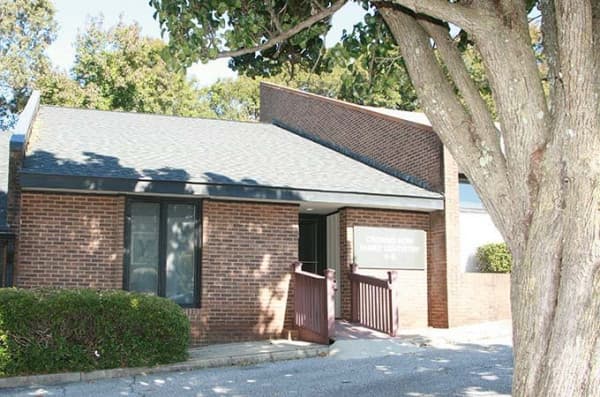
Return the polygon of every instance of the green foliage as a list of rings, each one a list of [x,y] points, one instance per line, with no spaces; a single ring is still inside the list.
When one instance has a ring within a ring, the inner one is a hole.
[[[56,24],[54,20],[54,7],[50,0],[0,0],[0,130],[11,127],[16,119],[16,115],[24,106],[31,92],[35,78],[48,70],[49,62],[45,54],[46,49],[55,37]]]
[[[186,360],[190,331],[188,319],[180,307],[170,300],[154,296],[120,291],[95,291],[87,289],[73,290],[34,290],[0,289],[0,375],[7,376],[128,367],[147,366]]]
[[[351,33],[345,32],[340,43],[328,51],[328,56],[332,58],[334,63],[346,69],[342,76],[342,83],[337,98],[362,105],[391,108],[412,111],[418,109],[418,103],[416,94],[404,65],[399,49],[387,27],[378,12],[373,15],[366,13],[363,21],[355,25]]]
[[[496,110],[492,95],[492,91],[486,75],[485,68],[482,61],[481,56],[476,48],[472,43],[467,43],[462,52],[463,60],[472,79],[479,90],[479,93],[486,103],[489,110],[494,118],[496,117]]]
[[[92,108],[106,110],[116,110],[186,116],[208,116],[211,112],[198,106],[197,95],[193,82],[188,81],[184,71],[174,69],[161,58],[166,46],[162,40],[141,37],[140,28],[137,24],[126,25],[122,23],[105,30],[101,19],[93,19],[88,24],[84,32],[78,36],[76,43],[76,57],[71,76],[58,71],[48,73],[37,81],[37,86],[42,92],[42,101],[47,104]]]
[[[293,77],[284,71],[272,77],[259,79],[247,77],[242,75],[234,79],[222,79],[207,87],[200,89],[199,93],[200,107],[209,109],[212,115],[208,117],[232,120],[251,121],[257,121],[259,117],[260,95],[259,88],[261,80],[284,85],[289,87],[301,89],[309,92],[330,97],[337,97],[339,92],[343,70],[336,67],[332,72],[317,74],[302,70],[297,71]]]
[[[417,99],[399,52],[390,33],[377,12],[373,15],[367,13],[369,2],[361,1],[365,12],[364,21],[356,25],[351,33],[344,34],[341,43],[326,51],[323,38],[330,28],[330,18],[326,18],[275,46],[260,51],[232,57],[229,66],[243,75],[255,78],[259,77],[277,81],[313,92],[319,78],[314,76],[325,75],[321,82],[327,96],[363,105],[412,110],[418,109]],[[163,32],[169,32],[169,52],[174,62],[186,67],[199,60],[206,61],[230,50],[245,49],[255,47],[299,24],[315,13],[332,6],[333,2],[320,0],[311,2],[282,0],[260,1],[219,0],[215,1],[151,0],[150,4],[156,9],[155,17],[161,24]],[[334,74],[339,80],[332,84],[327,80]],[[304,86],[298,83],[304,80],[312,82]]]
[[[46,73],[39,77],[34,85],[41,91],[41,101],[45,104],[74,107],[89,108],[106,109],[110,108],[108,100],[103,100],[98,88],[96,85],[89,85],[83,86],[79,83],[71,78],[65,73],[58,70],[54,70]]]
[[[310,17],[325,10],[333,8],[337,1],[318,0],[309,2],[301,0],[242,1],[238,0],[149,0],[150,5],[156,9],[155,17],[161,25],[162,31],[169,34],[169,52],[173,62],[185,68],[198,60],[205,61],[237,51],[253,50],[246,54],[234,56],[230,62],[231,68],[246,76],[274,78],[281,75],[288,75],[293,82],[297,73],[321,74],[334,72],[337,67],[345,70],[340,75],[339,90],[331,96],[357,104],[409,110],[419,110],[418,100],[395,41],[377,10],[378,4],[367,0],[354,0],[365,9],[365,19],[343,35],[340,43],[327,51],[324,47],[324,37],[331,27],[331,17],[327,17],[268,48],[257,51],[252,51],[304,22]],[[492,93],[481,57],[476,47],[465,31],[460,31],[455,38],[457,46],[461,50],[466,67],[494,118],[496,111]],[[539,59],[541,75],[545,76],[539,29],[537,35],[532,31],[533,47]],[[523,4],[529,12],[536,4],[536,0],[529,0]]]
[[[200,89],[200,101],[203,107],[208,107],[212,113],[212,117],[221,119],[247,121],[258,121],[260,96],[259,91],[259,81],[245,76],[241,76],[234,79],[222,79],[207,87]]]
[[[323,8],[327,8],[330,2],[326,0],[303,1],[293,0],[244,0],[150,0],[150,5],[156,9],[155,18],[159,20],[164,32],[169,31],[169,45],[171,53],[182,67],[188,67],[199,60],[205,61],[215,58],[217,54],[225,49],[251,48],[295,26]],[[325,19],[298,33],[286,41],[259,53],[250,53],[233,59],[231,64],[232,68],[250,76],[274,76],[282,71],[281,59],[307,67],[314,66],[323,47],[323,36],[330,28],[329,20]]]
[[[507,273],[511,271],[512,263],[512,257],[510,252],[506,243],[493,243],[484,245],[478,248],[476,256],[479,262],[480,271],[485,272]]]

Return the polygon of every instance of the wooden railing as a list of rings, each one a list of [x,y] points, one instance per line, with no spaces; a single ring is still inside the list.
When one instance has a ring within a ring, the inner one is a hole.
[[[350,276],[351,286],[351,321],[362,325],[388,334],[392,336],[396,336],[399,322],[398,313],[398,305],[396,293],[397,284],[396,280],[397,276],[396,272],[387,272],[388,277],[387,280],[365,275],[358,274],[358,266],[353,264],[351,268]]]
[[[325,276],[320,276],[315,274],[302,271],[302,263],[296,262],[291,265],[294,276],[295,316],[295,325],[298,329],[299,339],[324,344],[329,344],[334,335],[335,325],[335,302],[334,298],[335,290],[335,271],[331,269],[325,269]]]

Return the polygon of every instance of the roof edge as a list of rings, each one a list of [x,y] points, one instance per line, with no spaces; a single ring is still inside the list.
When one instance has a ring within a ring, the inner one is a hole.
[[[27,145],[34,121],[39,109],[40,103],[40,91],[33,91],[24,109],[19,116],[18,122],[12,130],[9,146],[10,151],[19,151],[24,152]]]
[[[434,193],[440,193],[433,190],[426,181],[408,174],[401,173],[392,167],[387,166],[377,161],[370,157],[365,156],[351,150],[343,146],[330,142],[302,129],[293,127],[277,119],[273,119],[271,124],[284,129],[296,135],[314,142],[320,145],[335,151],[352,159],[393,177],[397,178],[405,182]]]
[[[296,95],[313,98],[320,101],[329,102],[339,106],[349,108],[349,109],[394,122],[405,123],[417,128],[433,133],[434,133],[432,126],[430,126],[418,123],[399,117],[390,115],[370,109],[368,107],[337,99],[324,96],[285,86],[269,82],[261,81],[260,84],[265,86],[289,92]]]
[[[343,202],[347,205],[398,206],[424,211],[443,209],[444,203],[442,196],[436,197],[405,195],[379,194],[360,192],[327,191],[301,188],[235,184],[203,183],[184,181],[149,180],[106,177],[51,175],[38,173],[25,173],[20,173],[21,185],[24,190],[43,191],[64,191],[94,193],[149,194],[218,197],[251,199],[263,201],[308,202]]]

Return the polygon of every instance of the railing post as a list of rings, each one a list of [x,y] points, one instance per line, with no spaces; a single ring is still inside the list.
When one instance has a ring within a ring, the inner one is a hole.
[[[390,334],[391,336],[395,337],[397,333],[399,326],[398,306],[396,290],[397,286],[397,272],[393,271],[388,271],[388,281],[389,287],[388,294],[389,292],[390,312],[391,325]]]
[[[294,308],[293,323],[294,327],[300,327],[300,316],[304,314],[303,295],[304,291],[299,287],[299,282],[298,278],[296,274],[302,269],[302,264],[300,261],[296,261],[291,264],[292,272],[292,276],[294,299]]]
[[[325,282],[325,290],[324,299],[325,297],[324,307],[325,319],[324,324],[326,327],[326,333],[329,339],[333,339],[335,335],[335,295],[336,287],[335,274],[335,270],[329,268],[324,270]]]
[[[295,273],[300,272],[302,269],[302,262],[298,261],[294,261],[296,262],[293,262],[291,266],[292,266],[292,272]]]
[[[358,272],[358,266],[355,264],[350,264],[350,268],[351,276],[350,274],[351,294],[351,322],[359,322],[359,316],[360,294],[360,286],[358,282],[356,282],[352,276]]]

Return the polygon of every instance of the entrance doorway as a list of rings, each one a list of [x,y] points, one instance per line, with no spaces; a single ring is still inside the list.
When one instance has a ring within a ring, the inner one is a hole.
[[[299,249],[298,254],[299,260],[304,265],[302,270],[320,275],[324,275],[324,270],[327,266],[327,246],[326,223],[326,218],[324,215],[310,214],[299,214]]]

